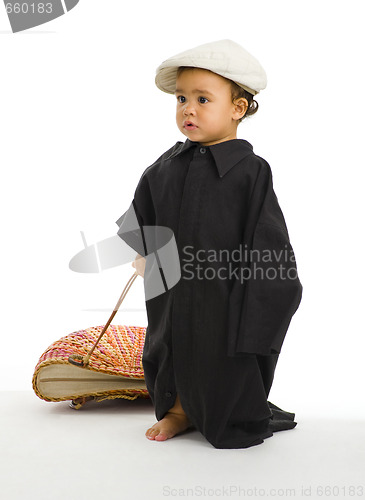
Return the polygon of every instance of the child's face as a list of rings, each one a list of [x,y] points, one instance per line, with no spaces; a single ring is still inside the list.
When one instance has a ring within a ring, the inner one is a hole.
[[[207,146],[236,138],[238,121],[245,113],[247,101],[240,98],[241,105],[232,103],[230,81],[210,71],[198,68],[182,70],[176,81],[176,90],[175,94],[177,99],[176,119],[179,130],[192,141],[195,141]]]

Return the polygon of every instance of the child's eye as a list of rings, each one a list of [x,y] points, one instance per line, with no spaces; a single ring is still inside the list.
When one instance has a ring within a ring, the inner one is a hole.
[[[203,104],[209,101],[208,100],[208,99],[204,97],[200,97],[199,96],[198,101]]]
[[[181,95],[177,96],[177,98],[178,102],[183,103],[185,102],[185,97]]]

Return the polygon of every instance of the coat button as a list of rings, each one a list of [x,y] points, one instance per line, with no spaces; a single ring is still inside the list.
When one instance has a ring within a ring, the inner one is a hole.
[[[167,398],[171,397],[172,393],[171,395],[171,392],[166,392],[165,395]]]
[[[202,147],[200,149],[200,153],[203,154],[207,153],[206,152],[206,148]]]

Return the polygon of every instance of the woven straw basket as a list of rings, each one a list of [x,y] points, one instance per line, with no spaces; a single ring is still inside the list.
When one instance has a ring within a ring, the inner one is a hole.
[[[68,357],[75,354],[85,356],[103,330],[103,325],[74,332],[53,343],[42,355],[37,363],[33,377],[33,388],[37,396],[46,401],[84,400],[91,398],[98,400],[121,398],[128,399],[145,398],[149,397],[145,384],[142,363],[142,354],[146,331],[145,327],[110,325],[92,355],[86,369],[69,364]],[[82,403],[74,406],[80,407]]]

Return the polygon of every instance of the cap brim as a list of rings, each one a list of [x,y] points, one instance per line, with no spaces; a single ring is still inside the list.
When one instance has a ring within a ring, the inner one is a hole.
[[[176,85],[177,73],[179,66],[173,66],[171,67],[166,67],[161,69],[157,68],[157,73],[155,79],[155,83],[158,88],[162,91],[170,94],[174,94],[176,89]],[[201,67],[201,69],[205,69],[211,71],[232,81],[245,90],[251,94],[254,95],[258,94],[259,92],[229,78],[223,74],[218,71],[213,71],[208,68]],[[198,66],[190,66],[195,68]],[[188,66],[186,63],[184,66]]]

